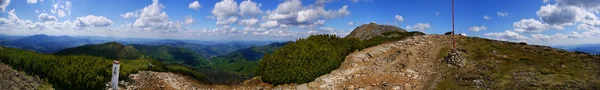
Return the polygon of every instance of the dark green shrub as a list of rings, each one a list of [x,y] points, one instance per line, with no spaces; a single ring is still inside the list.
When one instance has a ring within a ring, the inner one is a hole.
[[[259,67],[257,73],[263,81],[274,84],[297,83],[304,83],[312,81],[316,78],[338,68],[340,64],[344,61],[346,55],[356,50],[364,49],[363,43],[360,40],[352,38],[340,38],[334,35],[312,35],[305,39],[299,39],[295,42],[289,43],[282,48],[278,49],[272,54],[267,54],[259,64]]]

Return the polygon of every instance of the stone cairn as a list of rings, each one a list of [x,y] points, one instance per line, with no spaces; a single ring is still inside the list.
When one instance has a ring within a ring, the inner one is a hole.
[[[444,58],[447,65],[448,64],[455,66],[460,67],[464,66],[464,58],[461,56],[460,55],[458,50],[454,49]]]

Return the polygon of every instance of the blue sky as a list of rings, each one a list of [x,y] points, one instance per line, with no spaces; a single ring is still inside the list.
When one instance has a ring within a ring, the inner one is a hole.
[[[345,36],[358,26],[371,22],[382,24],[394,25],[410,31],[420,31],[430,34],[441,34],[451,30],[451,0],[301,0],[176,0],[20,0],[2,0],[0,6],[0,34],[19,35],[45,34],[52,35],[124,37],[174,39],[211,40],[258,40],[262,41],[275,40],[293,40],[306,37],[312,34],[336,34],[340,36]],[[547,45],[590,44],[600,42],[600,21],[598,17],[600,10],[600,0],[455,0],[456,31],[471,36],[510,41]]]

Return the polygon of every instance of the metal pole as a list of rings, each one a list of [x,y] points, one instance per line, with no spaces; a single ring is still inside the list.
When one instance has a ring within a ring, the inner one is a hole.
[[[457,49],[456,48],[455,40],[454,35],[455,34],[454,29],[455,28],[454,23],[454,0],[452,0],[452,34],[453,46],[453,50]]]

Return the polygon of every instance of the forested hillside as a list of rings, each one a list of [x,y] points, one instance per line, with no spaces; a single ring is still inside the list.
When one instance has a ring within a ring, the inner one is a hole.
[[[56,55],[89,55],[93,56],[104,57],[108,59],[114,59],[112,60],[121,59],[135,59],[139,58],[143,55],[140,53],[134,48],[130,46],[126,46],[116,42],[107,42],[109,43],[86,45],[77,47],[69,48],[53,53]]]
[[[253,76],[254,76],[258,66],[258,62],[263,58],[265,53],[269,54],[273,52],[273,51],[282,47],[291,42],[284,42],[282,43],[273,43],[268,45],[262,46],[253,46],[249,48],[242,49],[220,56],[212,58],[209,60],[214,63],[213,64],[212,66],[213,68],[231,72],[234,72],[242,75]]]
[[[179,48],[171,47],[164,45],[153,46],[137,44],[132,44],[133,47],[143,54],[152,58],[153,59],[158,60],[164,63],[169,64],[174,64],[187,65],[193,67],[201,68],[205,68],[210,66],[210,62],[200,55],[190,50],[183,48]]]

